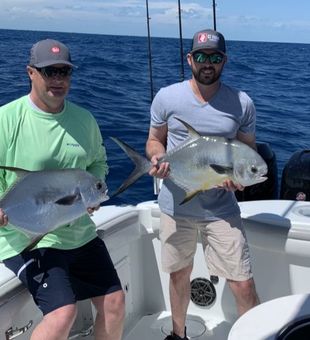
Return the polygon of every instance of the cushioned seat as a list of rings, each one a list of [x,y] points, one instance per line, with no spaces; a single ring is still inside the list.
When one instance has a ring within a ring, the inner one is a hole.
[[[287,324],[291,324],[292,322],[310,314],[310,294],[296,294],[282,297],[265,302],[253,308],[239,318],[232,327],[227,340],[266,340],[264,339],[273,340],[279,339],[279,333]]]

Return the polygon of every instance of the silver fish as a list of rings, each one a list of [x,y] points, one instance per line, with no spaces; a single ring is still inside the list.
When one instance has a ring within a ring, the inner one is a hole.
[[[8,217],[9,223],[23,231],[33,239],[45,234],[63,225],[68,224],[87,213],[87,208],[98,206],[100,203],[110,198],[107,195],[107,187],[105,183],[86,171],[78,169],[66,169],[34,171],[29,171],[19,168],[0,166],[1,169],[13,171],[17,174],[18,179],[13,185],[4,195],[0,202],[0,207]]]
[[[189,134],[189,138],[167,153],[159,160],[159,164],[164,162],[168,162],[170,166],[170,171],[169,178],[177,185],[185,191],[185,197],[181,204],[188,201],[200,192],[210,189],[222,184],[224,180],[231,179],[234,183],[239,184],[245,187],[263,182],[268,178],[266,176],[268,169],[267,165],[261,156],[253,149],[247,145],[235,139],[227,139],[223,137],[213,136],[202,136],[188,124],[180,119],[176,117],[187,129]],[[140,177],[151,169],[151,163],[144,157],[140,155],[128,145],[117,138],[111,136],[111,139],[119,145],[133,161],[136,167],[128,178],[118,189],[113,196],[122,192]]]

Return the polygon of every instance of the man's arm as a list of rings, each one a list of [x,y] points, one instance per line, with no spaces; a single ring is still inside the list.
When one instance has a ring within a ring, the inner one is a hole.
[[[8,224],[8,218],[6,214],[5,214],[1,208],[0,209],[0,227],[4,226]]]
[[[256,145],[256,138],[255,134],[248,133],[244,133],[240,131],[238,131],[237,135],[237,139],[242,142],[246,144],[255,150],[257,150]]]
[[[148,139],[146,143],[146,155],[151,161],[153,165],[152,169],[149,171],[149,175],[161,178],[167,177],[169,173],[169,163],[164,162],[159,165],[158,160],[166,153],[167,135],[168,131],[167,124],[155,128],[153,127],[150,128],[149,133]]]

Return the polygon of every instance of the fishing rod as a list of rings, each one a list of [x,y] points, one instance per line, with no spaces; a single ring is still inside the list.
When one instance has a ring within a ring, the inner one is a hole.
[[[215,0],[213,0],[213,6],[212,4],[213,10],[213,25],[215,32],[216,30],[216,5]]]
[[[154,95],[153,79],[152,68],[152,56],[151,43],[150,24],[149,7],[148,0],[146,0],[146,15],[147,23],[148,45],[148,56],[149,72],[150,86],[150,90],[151,102],[153,101]],[[183,47],[182,28],[181,11],[181,7],[180,0],[178,0],[178,7],[179,29],[180,50],[181,70],[181,81],[185,80],[184,79],[184,68]],[[159,192],[159,188],[160,184],[159,181],[154,178],[154,194],[158,194]]]
[[[149,6],[148,0],[146,0],[146,15],[147,23],[148,45],[148,59],[149,69],[150,89],[150,93],[151,101],[153,100],[154,96],[153,78],[152,71],[152,57],[151,42],[150,25]],[[178,0],[178,9],[179,33],[180,49],[180,53],[181,71],[180,80],[183,81],[184,79],[184,55],[183,44],[182,29],[181,2],[182,1]]]
[[[151,102],[153,101],[154,95],[153,83],[152,66],[152,58],[151,43],[150,26],[150,22],[149,9],[148,0],[146,0],[146,13],[147,23],[148,41],[148,58],[149,70],[150,86],[150,90]]]
[[[178,0],[178,9],[179,27],[179,32],[180,48],[180,52],[181,70],[181,81],[185,80],[184,79],[184,67],[183,46],[182,29],[182,24],[181,11],[181,7],[180,0]]]
[[[185,80],[184,79],[184,59],[183,54],[184,56],[183,47],[182,28],[182,20],[181,13],[182,11],[181,6],[181,2],[182,1],[178,0],[178,10],[179,28],[179,32],[180,48],[180,52],[181,70],[181,81]],[[213,5],[212,3],[213,11],[213,25],[215,32],[216,30],[216,4],[215,0],[213,0]]]

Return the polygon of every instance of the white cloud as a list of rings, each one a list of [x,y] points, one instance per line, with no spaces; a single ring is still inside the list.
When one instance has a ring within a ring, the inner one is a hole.
[[[0,28],[8,28],[63,31],[111,34],[146,35],[146,0],[53,0],[53,2],[45,0],[0,0]],[[310,31],[310,19],[308,20],[309,13],[306,9],[308,2],[304,0],[303,4],[299,9],[299,15],[291,12],[293,8],[281,2],[281,9],[272,2],[264,2],[269,6],[267,10],[262,11],[261,6],[254,2],[249,6],[245,6],[247,0],[237,0],[233,2],[226,0],[217,0],[217,28],[230,39],[236,38],[246,40],[262,35],[269,39],[268,29],[272,31],[272,35],[278,34],[280,40],[283,36],[283,29],[292,36],[294,29],[309,41]],[[152,35],[157,36],[178,37],[178,0],[163,1],[159,0],[148,0]],[[181,0],[183,37],[189,38],[199,29],[213,26],[213,19],[212,2],[203,0]]]
[[[47,17],[53,17],[57,18],[60,15],[67,15],[69,20],[70,16],[77,17],[77,15],[86,16],[99,14],[105,18],[109,18],[112,20],[119,20],[120,17],[135,18],[140,17],[141,21],[145,19],[146,12],[144,0],[126,0],[104,1],[92,0],[94,1],[65,0],[54,0],[52,4],[48,1],[42,0],[27,0],[27,3],[23,0],[0,0],[0,12],[8,12],[15,17],[19,17],[25,19],[26,16],[34,18]],[[177,18],[178,12],[177,1],[161,1],[149,0],[149,6],[150,14],[154,22],[170,24],[171,20]],[[205,17],[210,14],[210,9],[207,9],[195,2],[182,2],[182,15],[185,19]]]

